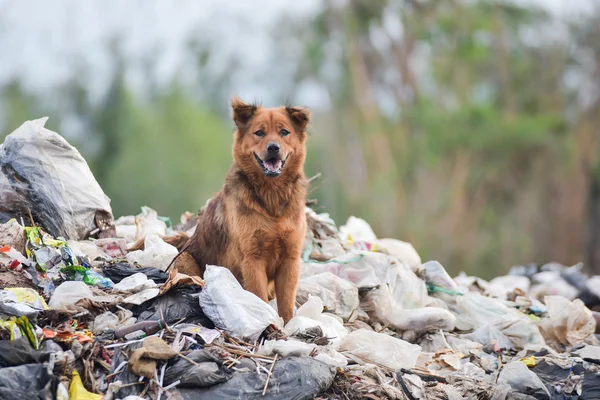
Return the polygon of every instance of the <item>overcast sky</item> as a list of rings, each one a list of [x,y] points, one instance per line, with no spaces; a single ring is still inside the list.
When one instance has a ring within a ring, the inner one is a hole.
[[[109,75],[106,42],[116,33],[122,33],[122,48],[127,56],[137,60],[157,45],[157,75],[168,80],[180,66],[183,58],[185,41],[191,32],[197,32],[205,41],[213,38],[224,45],[219,50],[224,53],[242,51],[243,69],[249,71],[265,70],[270,50],[268,35],[284,14],[302,16],[311,15],[319,6],[321,0],[230,0],[226,2],[219,0],[114,0],[36,0],[0,0],[0,83],[18,75],[30,89],[44,90],[67,78],[78,64],[73,61],[83,54],[88,67],[92,67],[93,81],[92,89],[102,90]],[[520,0],[521,3],[530,2],[541,4],[557,15],[584,12],[595,0]]]

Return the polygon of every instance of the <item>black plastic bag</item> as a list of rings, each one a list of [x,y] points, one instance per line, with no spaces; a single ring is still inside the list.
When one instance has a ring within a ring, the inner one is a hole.
[[[267,374],[254,371],[246,373],[235,372],[230,380],[207,388],[177,389],[184,400],[219,399],[227,398],[250,399],[276,399],[295,400],[312,399],[319,393],[328,389],[332,384],[336,372],[334,368],[310,357],[289,357],[276,361],[265,396],[262,395]]]
[[[182,358],[177,358],[175,362],[168,366],[165,372],[163,385],[168,385],[179,380],[178,387],[185,388],[207,387],[227,381],[231,378],[233,371],[223,366],[223,360],[206,350],[196,350],[187,355],[188,358],[200,364],[197,366]]]
[[[110,374],[113,374],[117,368],[121,365],[123,361],[127,361],[127,354],[132,351],[142,347],[142,341],[134,343],[119,348],[114,353],[111,366]],[[126,364],[112,380],[112,382],[120,381],[125,385],[138,382],[139,378],[138,376],[130,372]],[[115,398],[122,399],[130,395],[138,395],[143,390],[145,383],[140,381],[140,385],[125,386],[115,393]]]
[[[0,341],[0,367],[6,367],[17,366],[25,364],[44,362],[49,360],[50,354],[58,351],[62,351],[61,347],[53,341],[49,340],[44,341],[38,350],[33,349],[29,342],[26,338],[21,338],[14,340],[4,340]]]
[[[157,320],[164,318],[168,325],[179,321],[185,318],[185,323],[199,324],[210,329],[214,328],[212,321],[205,315],[200,306],[198,298],[194,295],[199,292],[200,287],[196,285],[187,285],[170,290],[165,294],[144,303],[133,310],[134,315],[138,314],[138,322],[150,320]]]
[[[157,283],[164,283],[168,278],[168,274],[156,268],[147,267],[145,268],[133,268],[128,264],[123,262],[119,262],[114,264],[106,263],[103,267],[103,272],[104,276],[110,279],[115,283],[119,283],[124,279],[136,273],[143,273],[150,279]]]
[[[57,382],[56,377],[49,372],[47,366],[40,364],[28,364],[19,366],[0,369],[0,400],[11,400],[15,399],[24,400],[32,400],[36,399],[43,400],[52,400],[55,398]]]

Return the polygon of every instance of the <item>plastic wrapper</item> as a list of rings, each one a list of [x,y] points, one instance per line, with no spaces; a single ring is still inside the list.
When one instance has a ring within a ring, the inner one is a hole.
[[[375,362],[396,370],[413,368],[421,351],[421,347],[404,341],[385,334],[375,332],[364,329],[359,329],[348,334],[344,339],[341,346],[340,351],[349,353],[357,357],[361,363]]]
[[[57,133],[44,128],[47,118],[31,121],[27,121],[7,137],[0,149],[0,170],[5,179],[0,179],[0,211],[7,210],[27,217],[29,208],[34,218],[54,237],[63,237],[67,239],[85,239],[94,229],[108,230],[112,227],[113,219],[109,200],[96,181],[87,164],[79,152]]]
[[[204,276],[205,284],[199,296],[200,305],[207,316],[212,320],[216,327],[224,330],[234,337],[256,340],[265,329],[272,324],[281,326],[280,318],[275,310],[251,292],[244,290],[232,273],[226,268],[214,266],[207,266]]]
[[[302,400],[314,399],[318,394],[331,386],[335,375],[335,369],[328,365],[309,357],[290,357],[276,361],[274,366],[265,395],[263,396],[266,378],[266,374],[255,370],[245,373],[236,372],[228,381],[206,388],[176,389],[183,400],[223,399],[227,398],[260,399],[273,400],[277,399]]]
[[[155,234],[149,234],[145,237],[144,244],[144,250],[138,250],[128,253],[126,257],[130,264],[136,264],[142,267],[152,267],[164,271],[168,268],[175,256],[177,256],[178,252],[177,248],[167,243]]]
[[[323,309],[323,303],[320,298],[314,296],[310,296],[307,302],[298,309],[295,316],[287,323],[283,330],[286,334],[291,336],[317,326],[321,328],[324,336],[328,338],[333,348],[337,350],[340,346],[344,337],[348,334],[348,330],[343,325],[341,318],[326,313],[322,313]]]
[[[200,365],[194,365],[185,359],[181,358],[177,358],[174,362],[169,363],[164,376],[164,386],[169,385],[177,381],[181,382],[177,386],[181,388],[194,388],[209,387],[219,383],[225,382],[232,377],[233,370],[227,368],[223,366],[223,360],[206,350],[195,350],[186,356]]]
[[[11,315],[20,316],[24,315],[28,316],[37,314],[37,312],[48,309],[48,306],[45,301],[35,290],[28,288],[7,288],[4,290],[0,290],[0,310]]]
[[[530,371],[524,363],[520,361],[513,361],[503,367],[498,379],[498,383],[504,383],[510,386],[513,392],[515,392],[531,396],[532,396],[536,399],[544,400],[550,400],[550,394],[542,381],[534,372]]]
[[[359,301],[358,288],[352,283],[342,279],[328,272],[308,277],[300,280],[297,288],[296,301],[300,304],[304,304],[308,299],[310,295],[318,296],[323,302],[325,310],[341,317],[346,320],[352,315],[359,305]]]

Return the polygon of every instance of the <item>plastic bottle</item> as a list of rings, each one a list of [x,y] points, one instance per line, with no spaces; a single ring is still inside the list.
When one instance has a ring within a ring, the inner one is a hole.
[[[166,327],[166,323],[164,319],[158,320],[144,321],[129,326],[118,329],[114,332],[116,338],[122,338],[131,333],[134,333],[139,331],[139,335],[136,335],[136,337],[141,337],[153,334],[165,328]]]

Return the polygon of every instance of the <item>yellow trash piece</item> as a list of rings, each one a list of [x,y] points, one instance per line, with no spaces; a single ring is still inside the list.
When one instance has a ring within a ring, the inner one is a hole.
[[[72,378],[70,386],[69,391],[70,400],[101,400],[103,397],[103,395],[97,394],[92,393],[86,390],[78,372],[73,371]]]
[[[533,367],[536,365],[536,361],[534,356],[529,356],[531,357],[522,358],[520,361],[524,362],[527,366],[528,367]]]

